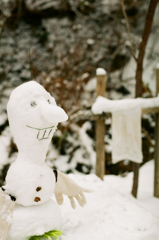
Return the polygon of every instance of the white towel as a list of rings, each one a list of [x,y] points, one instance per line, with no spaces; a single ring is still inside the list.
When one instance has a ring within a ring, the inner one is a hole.
[[[112,163],[116,163],[121,160],[126,159],[139,163],[141,163],[143,158],[142,153],[141,129],[141,113],[142,109],[147,108],[159,107],[159,97],[153,98],[144,99],[142,98],[130,99],[112,100],[99,96],[96,100],[92,107],[92,112],[95,114],[100,114],[104,112],[112,112]]]
[[[127,159],[137,163],[141,163],[143,158],[142,152],[141,129],[141,112],[142,108],[155,107],[159,106],[159,97],[156,98],[146,99],[139,98],[135,99],[109,100],[109,99],[99,96],[96,100],[92,107],[92,112],[95,114],[100,114],[104,112],[112,112],[112,163],[116,163],[121,160]]]
[[[142,107],[138,106],[137,107],[128,109],[129,110],[123,110],[117,111],[112,113],[112,163],[116,163],[119,161],[126,159],[130,160],[137,163],[141,163],[143,158],[142,151],[141,130],[141,108]]]

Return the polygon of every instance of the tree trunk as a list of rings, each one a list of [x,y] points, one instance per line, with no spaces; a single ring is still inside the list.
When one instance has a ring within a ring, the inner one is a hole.
[[[158,4],[159,0],[151,0],[149,6],[146,18],[145,26],[142,37],[142,40],[139,47],[139,52],[137,60],[136,78],[136,89],[135,93],[136,97],[141,97],[142,95],[142,79],[143,67],[143,63],[145,52],[145,51],[149,36],[150,35],[153,21],[153,19],[156,7],[157,7],[157,2]]]
[[[146,18],[145,25],[142,37],[142,40],[139,47],[139,52],[137,60],[136,78],[136,82],[135,97],[142,97],[142,82],[143,66],[143,62],[145,54],[145,51],[149,36],[150,35],[153,21],[153,19],[156,7],[157,7],[157,2],[158,4],[159,0],[150,0],[149,6]],[[141,166],[137,163],[133,163],[133,168],[134,174],[132,192],[132,194],[136,199],[137,195],[138,184],[139,172],[139,166]]]
[[[154,196],[158,198],[159,198],[159,146],[158,148],[159,144],[159,113],[157,113],[156,116],[155,134],[155,153],[154,160],[155,158],[154,174]],[[159,63],[157,64],[156,75],[156,97],[159,93]]]

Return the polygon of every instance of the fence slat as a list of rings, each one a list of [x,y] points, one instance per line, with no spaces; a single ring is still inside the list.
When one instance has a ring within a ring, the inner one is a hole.
[[[154,196],[159,198],[159,113],[156,114],[156,118],[155,135],[155,159],[154,176]],[[159,93],[159,63],[157,64],[156,73],[156,95],[158,95]]]
[[[104,140],[105,136],[105,119],[97,119],[96,122],[96,175],[103,180],[105,173],[105,144]],[[97,68],[96,77],[97,82],[96,91],[96,97],[101,96],[106,97],[106,93],[105,95],[106,89],[106,73],[103,69],[102,75],[101,76],[99,72]],[[103,73],[105,72],[105,74]]]

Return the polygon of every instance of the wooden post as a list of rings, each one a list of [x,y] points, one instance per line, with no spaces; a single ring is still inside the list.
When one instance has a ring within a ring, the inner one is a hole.
[[[156,114],[156,118],[155,135],[155,158],[154,175],[154,196],[158,198],[159,198],[159,113]],[[156,95],[158,95],[159,93],[159,64],[158,62],[156,69]]]
[[[137,198],[138,185],[139,175],[139,170],[140,164],[138,163],[133,162],[133,174],[134,172],[133,178],[133,182],[131,194],[136,198]]]
[[[105,173],[105,140],[104,142],[105,134],[105,119],[99,119],[97,120],[96,121],[96,175],[103,180]],[[106,95],[106,72],[104,69],[98,68],[96,71],[96,79],[97,83],[96,90],[96,97],[101,96],[105,97]]]

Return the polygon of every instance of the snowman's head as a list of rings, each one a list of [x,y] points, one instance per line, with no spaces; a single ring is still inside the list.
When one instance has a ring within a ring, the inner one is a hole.
[[[7,107],[8,117],[10,125],[11,130],[17,144],[18,148],[22,148],[22,143],[24,148],[28,146],[32,146],[40,142],[46,141],[45,142],[49,143],[54,131],[55,131],[57,124],[60,122],[66,121],[68,118],[67,114],[65,113],[63,109],[57,106],[55,100],[41,85],[34,81],[30,81],[23,84],[14,89],[10,97]]]

